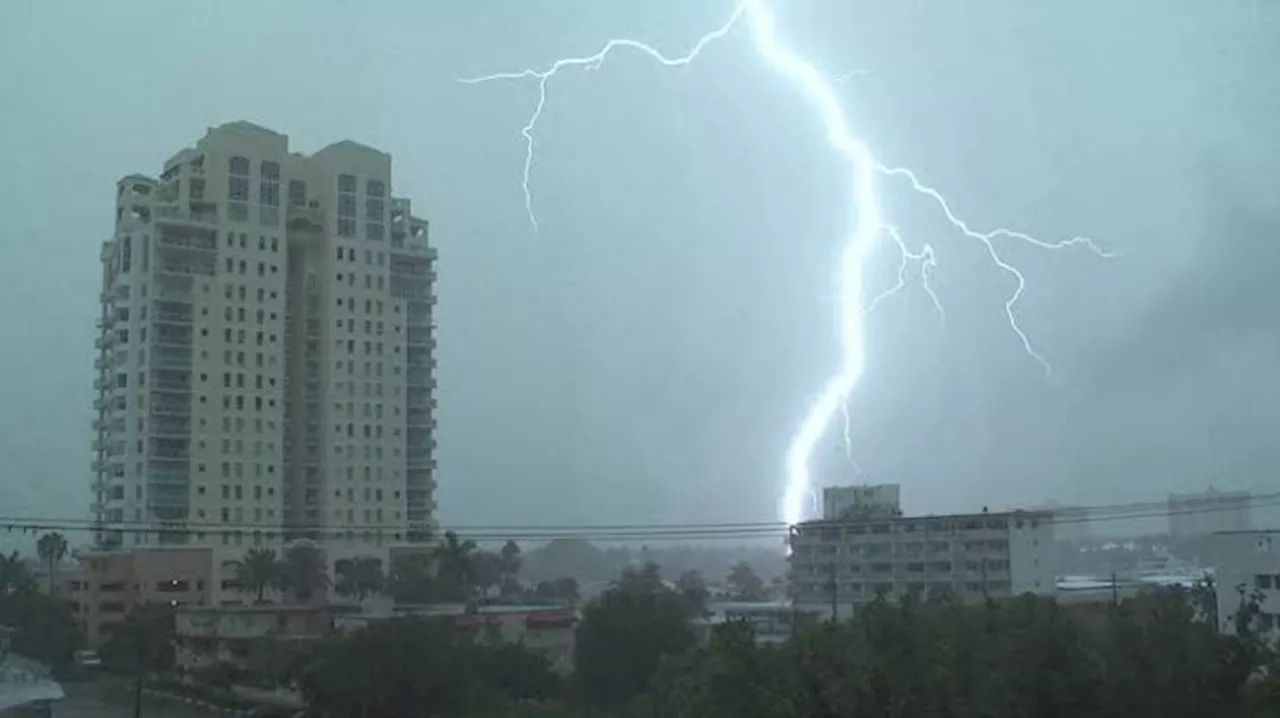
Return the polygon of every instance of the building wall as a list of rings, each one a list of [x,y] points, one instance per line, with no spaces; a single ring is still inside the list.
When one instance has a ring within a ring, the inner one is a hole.
[[[212,549],[166,548],[147,548],[109,552],[88,552],[77,555],[78,568],[61,574],[60,592],[72,601],[73,613],[85,629],[88,646],[96,648],[101,645],[132,611],[146,604],[161,604],[175,606],[208,605],[213,599],[216,582]]]
[[[1261,620],[1262,628],[1268,631],[1273,639],[1280,638],[1280,530],[1223,531],[1214,535],[1212,556],[1219,617],[1225,629],[1233,630],[1232,616],[1239,610],[1242,590],[1249,599],[1256,594],[1260,599]]]
[[[890,517],[900,515],[900,486],[896,484],[882,484],[880,485],[867,485],[827,487],[823,489],[823,518],[831,520],[864,516]]]
[[[1221,492],[1211,489],[1207,492],[1192,494],[1171,494],[1168,500],[1170,537],[1176,541],[1208,536],[1220,531],[1239,531],[1253,529],[1252,498],[1248,492]]]
[[[1052,596],[1055,590],[1051,526],[1048,514],[1030,512],[929,517],[903,517],[879,520],[806,522],[793,528],[790,580],[795,599],[802,603],[831,603],[833,577],[838,605],[870,601],[881,592],[894,599],[912,591],[925,595],[946,591],[968,600],[1030,592]]]
[[[213,547],[228,561],[254,546],[275,546],[303,537],[322,542],[331,563],[357,554],[384,557],[389,546],[420,541],[433,524],[435,455],[434,250],[428,243],[425,221],[412,215],[410,201],[392,196],[390,155],[352,142],[339,142],[309,156],[289,152],[287,136],[248,123],[234,122],[211,129],[198,143],[171,156],[158,180],[133,174],[118,182],[116,231],[102,248],[103,286],[95,388],[93,511],[101,544],[112,546],[192,545]]]

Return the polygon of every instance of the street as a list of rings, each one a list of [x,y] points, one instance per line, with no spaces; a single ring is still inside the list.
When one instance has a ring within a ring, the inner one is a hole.
[[[133,718],[133,697],[132,686],[113,681],[100,681],[81,683],[66,683],[63,687],[67,697],[53,703],[52,718]],[[145,718],[208,718],[231,715],[224,712],[202,708],[179,701],[144,694],[141,715]]]

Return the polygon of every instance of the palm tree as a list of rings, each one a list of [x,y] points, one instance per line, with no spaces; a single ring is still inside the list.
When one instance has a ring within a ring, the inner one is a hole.
[[[270,587],[277,587],[281,584],[282,567],[274,550],[256,547],[249,550],[243,559],[234,562],[235,578],[242,591],[255,593],[257,603],[263,603],[266,589]]]
[[[435,547],[433,554],[437,567],[437,577],[451,583],[464,596],[469,596],[473,585],[475,572],[474,555],[477,547],[473,540],[461,540],[455,532],[447,531],[442,542]]]
[[[336,562],[335,569],[337,580],[335,589],[338,594],[347,597],[354,597],[362,603],[369,594],[381,594],[385,588],[386,581],[382,568],[382,560],[374,557],[357,557],[353,559],[346,559]]]
[[[49,596],[55,595],[55,567],[65,556],[68,550],[68,543],[64,536],[57,532],[49,532],[40,537],[37,543],[37,553],[45,564],[48,572]]]
[[[291,591],[296,601],[306,603],[329,587],[331,583],[323,552],[317,547],[309,543],[298,543],[286,549],[281,565],[280,584],[282,589]]]
[[[36,580],[25,560],[21,558],[16,550],[7,555],[0,554],[0,597],[28,593],[34,591],[36,587]]]

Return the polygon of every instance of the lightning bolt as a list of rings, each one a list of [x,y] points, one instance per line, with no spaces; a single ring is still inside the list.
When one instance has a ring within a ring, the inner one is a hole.
[[[563,70],[575,67],[596,71],[614,51],[625,48],[639,51],[666,67],[688,66],[713,42],[725,37],[744,19],[757,52],[767,65],[791,82],[816,113],[832,149],[846,161],[856,222],[840,253],[836,277],[840,362],[833,375],[824,383],[793,436],[785,457],[785,482],[779,508],[781,519],[790,525],[803,520],[806,504],[817,505],[817,496],[810,477],[810,461],[816,446],[838,412],[844,413],[846,446],[852,446],[846,402],[861,378],[865,367],[865,320],[881,302],[906,288],[908,268],[914,264],[920,267],[921,282],[941,317],[945,318],[941,304],[929,281],[938,264],[932,246],[926,245],[919,251],[911,251],[896,227],[887,220],[880,199],[880,180],[899,180],[915,192],[932,201],[959,234],[982,245],[995,266],[1015,280],[1015,288],[1004,304],[1006,320],[1027,354],[1050,373],[1050,364],[1035,348],[1017,320],[1015,309],[1026,288],[1025,278],[1015,266],[1003,258],[996,245],[998,239],[1014,240],[1052,251],[1082,245],[1101,257],[1114,257],[1084,236],[1049,242],[1012,229],[976,230],[955,214],[945,196],[921,180],[913,170],[882,164],[849,123],[833,85],[860,73],[855,71],[830,81],[811,63],[779,41],[775,16],[765,0],[743,0],[724,24],[701,37],[686,55],[670,57],[647,43],[627,38],[611,38],[593,56],[561,58],[544,70],[528,69],[460,79],[467,84],[524,79],[537,81],[538,100],[521,132],[527,144],[522,179],[526,211],[533,228],[539,230],[529,183],[536,143],[534,132],[547,100],[547,83]],[[865,301],[865,271],[872,252],[887,237],[902,257],[895,285]]]

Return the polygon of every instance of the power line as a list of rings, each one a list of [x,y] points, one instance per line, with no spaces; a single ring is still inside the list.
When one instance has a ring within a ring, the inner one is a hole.
[[[739,523],[519,526],[456,526],[450,529],[464,538],[478,541],[523,540],[529,541],[568,538],[602,541],[736,540],[746,539],[787,538],[791,527],[781,522],[744,522]],[[33,517],[0,517],[0,528],[27,533],[54,531],[78,532],[99,531],[133,534],[199,534],[255,536],[273,539],[279,536],[294,535],[334,538],[375,538],[379,534],[386,539],[397,534],[412,533],[413,529],[388,529],[386,525],[314,526],[283,526],[276,524],[184,522],[176,526],[138,521],[114,522],[106,526],[91,519],[53,519]],[[1140,519],[1238,510],[1242,505],[1191,506],[1170,511],[1166,502],[1138,502],[1134,503],[1064,508],[1069,514],[1050,519],[1054,526]],[[1280,492],[1256,495],[1247,505],[1256,508],[1280,505]],[[947,517],[926,515],[912,518],[923,519]],[[838,525],[843,522],[833,521],[828,525]]]

